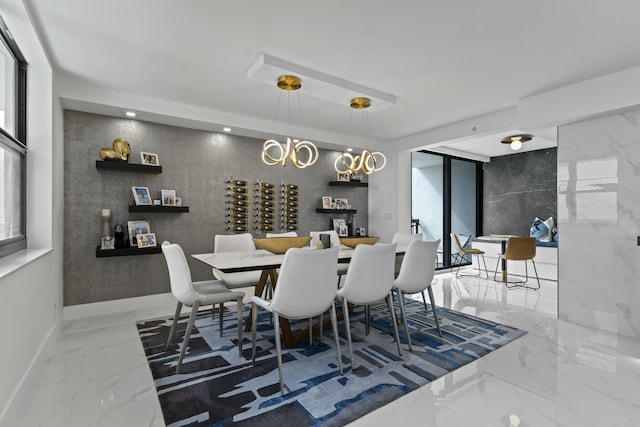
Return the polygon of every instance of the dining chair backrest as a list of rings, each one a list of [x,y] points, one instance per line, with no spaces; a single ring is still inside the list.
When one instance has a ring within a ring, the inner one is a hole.
[[[266,238],[285,237],[298,237],[297,232],[293,231],[289,231],[291,232],[275,233],[266,233]]]
[[[162,243],[161,249],[166,260],[169,273],[171,290],[175,298],[179,301],[185,303],[184,297],[192,293],[192,287],[193,289],[191,274],[186,258],[182,249],[178,244],[172,244],[167,241]]]
[[[413,241],[418,240],[422,240],[423,236],[422,233],[413,234],[409,233],[396,232],[392,238],[391,243],[396,243],[400,246],[407,246]]]
[[[224,235],[218,234],[214,236],[214,252],[225,252],[248,251],[256,250],[251,233],[244,233],[240,234]]]
[[[341,292],[341,296],[355,304],[367,304],[386,299],[394,283],[394,265],[396,244],[357,245],[352,255]]]
[[[533,259],[536,254],[536,241],[535,237],[510,237],[507,243],[507,246],[503,257],[510,260],[526,260]]]
[[[321,233],[322,234],[330,234],[330,243],[331,247],[340,247],[340,239],[338,233],[334,230],[328,230],[326,231],[311,231],[310,234],[311,238],[310,245],[311,248],[317,248]]]
[[[338,260],[338,248],[332,248],[325,250],[310,250],[298,248],[291,248],[285,254],[284,259],[281,265],[277,283],[270,305],[272,310],[288,318],[306,318],[316,316],[322,313],[331,306],[336,294],[336,272],[335,267]]]
[[[465,249],[464,249],[462,244],[461,244],[457,234],[455,233],[451,233],[450,235],[453,242],[455,248],[458,253],[465,253]]]
[[[435,271],[437,252],[440,240],[434,241],[415,241],[411,242],[405,254],[400,270],[399,275],[393,284],[405,293],[418,293],[423,291],[430,285],[433,280]]]

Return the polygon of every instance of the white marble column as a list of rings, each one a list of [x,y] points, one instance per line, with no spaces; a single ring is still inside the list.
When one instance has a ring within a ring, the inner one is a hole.
[[[559,317],[567,321],[640,338],[640,247],[637,240],[640,235],[640,109],[629,112],[609,115],[559,127],[558,159],[559,288]]]

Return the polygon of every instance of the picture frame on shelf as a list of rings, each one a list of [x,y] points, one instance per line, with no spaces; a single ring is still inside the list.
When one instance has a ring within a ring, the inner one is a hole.
[[[148,187],[132,186],[132,191],[134,199],[136,206],[143,206],[147,205],[148,206],[152,205],[152,199]]]
[[[342,227],[345,227],[346,229],[346,221],[343,219],[337,218],[333,218],[332,221],[334,230],[339,234]]]
[[[153,153],[145,152],[141,151],[140,154],[141,159],[141,163],[144,165],[155,166],[159,166],[159,159],[157,154]]]
[[[161,192],[161,202],[162,206],[176,206],[175,202],[176,196],[175,190],[168,190],[162,189]]]
[[[323,196],[322,199],[322,208],[325,209],[332,209],[332,198],[329,196]]]
[[[178,207],[182,206],[182,204],[181,197],[175,197],[175,206]]]
[[[349,205],[348,203],[348,199],[344,198],[335,198],[335,209],[339,210],[348,209]]]
[[[337,231],[338,236],[339,236],[343,237],[348,236],[348,227],[345,225],[340,225]]]
[[[150,228],[150,224],[148,220],[136,220],[127,222],[128,226],[129,241],[131,247],[138,247],[137,238],[138,235],[147,234],[151,233]]]
[[[350,173],[346,172],[337,172],[337,181],[342,182],[349,182],[350,180]]]
[[[157,242],[156,238],[155,233],[143,233],[145,234],[140,234],[136,235],[136,237],[138,248],[156,247],[157,246]]]

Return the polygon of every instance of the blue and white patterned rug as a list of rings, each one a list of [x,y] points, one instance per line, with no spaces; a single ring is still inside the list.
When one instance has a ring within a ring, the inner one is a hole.
[[[182,316],[173,344],[166,352],[164,348],[172,317],[137,322],[139,333],[155,383],[166,424],[170,426],[198,425],[215,426],[229,425],[250,426],[341,426],[441,376],[481,357],[523,335],[524,331],[444,308],[437,309],[444,338],[438,336],[430,309],[426,314],[422,304],[411,300],[408,305],[409,322],[414,351],[408,352],[404,328],[400,328],[403,357],[398,356],[391,320],[385,304],[372,307],[371,333],[365,336],[362,310],[357,309],[351,318],[356,369],[351,371],[343,321],[339,323],[345,376],[339,373],[331,328],[325,330],[322,345],[316,340],[311,348],[306,342],[283,353],[285,383],[293,391],[282,397],[280,393],[273,328],[266,312],[260,312],[258,327],[258,359],[255,368],[251,362],[251,334],[245,334],[243,357],[239,358],[237,346],[237,323],[235,313],[224,310],[224,337],[219,338],[218,319],[212,320],[210,310],[201,312],[196,322],[180,374],[174,373],[188,316]],[[307,322],[292,325],[293,330],[307,327]]]

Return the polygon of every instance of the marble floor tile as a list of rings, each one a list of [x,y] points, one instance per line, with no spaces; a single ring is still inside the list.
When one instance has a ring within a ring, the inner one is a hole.
[[[503,284],[484,279],[468,277],[457,279],[446,273],[438,275],[433,288],[438,305],[527,330],[526,335],[480,359],[442,377],[353,422],[353,426],[389,425],[398,426],[426,425],[439,427],[460,426],[510,426],[515,427],[640,425],[640,343],[624,337],[557,320],[557,282],[543,281],[540,291],[520,289],[507,290]],[[49,426],[53,427],[96,426],[165,426],[152,379],[135,326],[135,321],[173,314],[175,306],[170,298],[165,305],[113,314],[99,314],[65,322],[62,334],[46,361],[36,385],[13,419],[5,419],[1,426]]]

